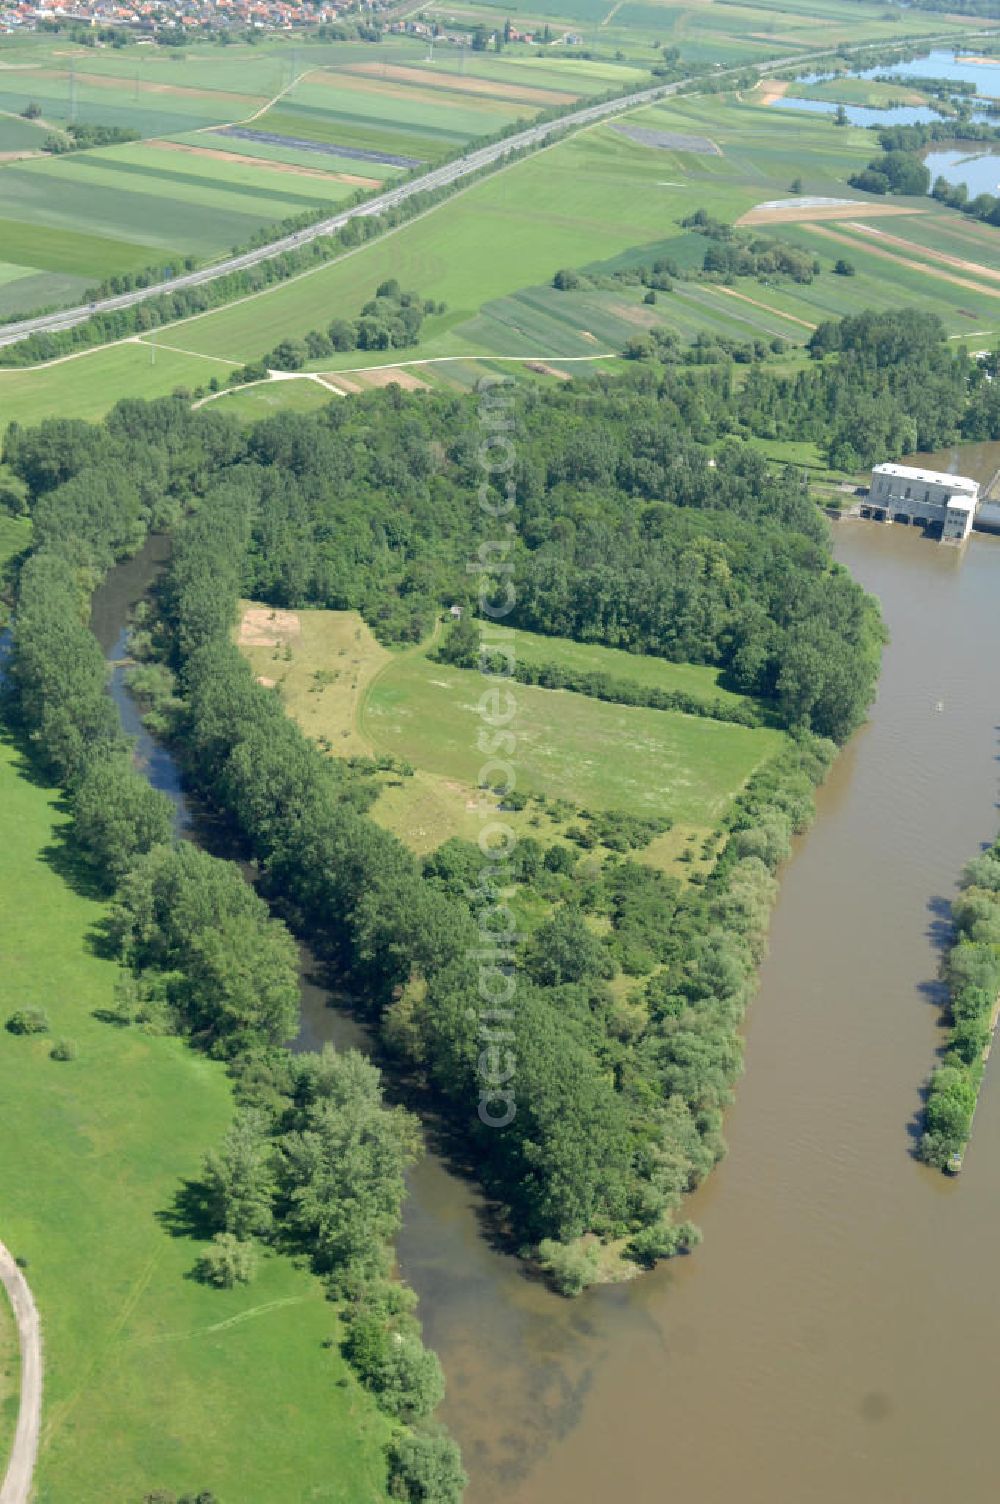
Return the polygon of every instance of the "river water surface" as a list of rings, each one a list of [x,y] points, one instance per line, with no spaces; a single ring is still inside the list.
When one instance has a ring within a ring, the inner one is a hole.
[[[442,1416],[462,1445],[471,1479],[467,1504],[659,1504],[672,1497],[709,1504],[989,1504],[998,1496],[993,1444],[1000,1377],[1000,1075],[994,1055],[961,1181],[949,1182],[912,1159],[921,1088],[941,1041],[936,967],[955,879],[965,861],[995,832],[998,783],[1000,539],[975,535],[963,555],[902,528],[847,522],[836,526],[837,557],[880,599],[892,635],[873,717],[840,758],[819,798],[819,817],[788,863],[771,929],[771,953],[748,1021],[746,1071],[725,1127],[731,1154],[687,1207],[706,1237],[698,1252],[623,1287],[595,1290],[573,1303],[556,1298],[487,1242],[474,1189],[430,1156],[414,1172],[399,1249],[402,1269],[419,1293],[427,1340],[441,1355],[450,1387]],[[304,1044],[346,1031],[320,988],[305,992]]]

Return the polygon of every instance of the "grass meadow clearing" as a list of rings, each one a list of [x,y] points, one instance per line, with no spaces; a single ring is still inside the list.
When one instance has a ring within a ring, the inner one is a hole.
[[[239,635],[240,646],[261,682],[275,687],[288,713],[322,746],[340,756],[385,754],[414,766],[413,776],[385,775],[373,816],[422,854],[454,834],[475,840],[486,810],[495,813],[500,803],[493,792],[480,790],[479,699],[486,682],[477,672],[431,661],[426,646],[392,652],[380,646],[357,612],[315,611],[281,612],[247,602]],[[592,811],[619,810],[642,816],[670,816],[675,828],[661,840],[655,859],[669,865],[692,834],[707,834],[746,779],[782,745],[783,733],[747,728],[671,712],[620,706],[575,693],[515,684],[510,688],[517,701],[515,762],[520,791]],[[568,666],[603,670],[638,684],[739,701],[718,688],[716,671],[517,631],[517,652],[526,661],[557,661]],[[532,807],[509,815],[515,826],[551,837],[560,833],[567,817]]]
[[[35,1496],[38,1504],[92,1504],[138,1499],[157,1486],[177,1491],[213,1490],[222,1501],[373,1504],[384,1499],[384,1421],[352,1379],[336,1347],[337,1318],[318,1281],[283,1257],[265,1257],[253,1286],[227,1291],[212,1290],[189,1278],[201,1245],[175,1217],[175,1195],[228,1125],[233,1109],[225,1070],[174,1040],[116,1028],[94,1016],[111,1005],[117,966],[94,952],[103,906],[91,897],[61,838],[66,821],[58,794],[39,786],[16,749],[7,741],[0,749],[0,883],[8,940],[0,986],[0,1019],[23,1007],[43,1008],[52,1032],[27,1038],[0,1031],[0,1096],[7,1105],[0,1153],[4,1241],[24,1259],[42,1317],[46,1364],[42,1438]],[[55,1039],[71,1039],[78,1055],[67,1062],[49,1058]]]
[[[573,693],[517,684],[511,691],[517,703],[515,761],[522,791],[571,800],[588,809],[617,809],[641,816],[667,815],[686,824],[711,826],[718,818],[730,797],[781,743],[782,735],[670,712],[620,706]],[[373,680],[360,706],[359,727],[377,750],[404,758],[439,775],[475,787],[484,758],[476,742],[481,723],[479,703],[486,682],[477,672],[435,663],[418,654],[403,654]]]

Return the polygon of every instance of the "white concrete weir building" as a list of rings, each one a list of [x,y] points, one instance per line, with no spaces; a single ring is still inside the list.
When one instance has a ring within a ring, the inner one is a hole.
[[[873,469],[867,505],[861,511],[881,521],[909,523],[929,527],[938,523],[941,528],[941,540],[951,543],[963,543],[971,532],[979,500],[980,483],[966,477],[885,462]]]

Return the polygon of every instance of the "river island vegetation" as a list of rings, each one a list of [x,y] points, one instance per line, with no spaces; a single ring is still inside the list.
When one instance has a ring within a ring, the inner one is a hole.
[[[951,906],[955,935],[943,963],[943,977],[947,988],[950,1029],[944,1057],[929,1080],[924,1129],[918,1150],[921,1160],[942,1170],[959,1172],[971,1132],[974,1113],[1000,1008],[1000,838],[967,865],[962,875],[959,894]]]

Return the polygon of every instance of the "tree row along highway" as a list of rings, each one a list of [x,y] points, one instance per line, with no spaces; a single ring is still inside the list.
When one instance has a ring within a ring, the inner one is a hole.
[[[472,151],[340,213],[254,249],[141,289],[0,326],[0,345],[13,343],[33,334],[67,329],[95,314],[126,308],[158,295],[210,282],[224,275],[244,269],[342,229],[352,219],[375,216],[406,201],[414,195],[446,187],[514,153],[541,145],[549,138],[646,105],[676,93],[688,80],[648,88],[573,111]],[[751,65],[760,73],[831,55],[827,51],[782,57]],[[735,76],[747,69],[727,69],[712,75],[715,80]],[[937,38],[920,39],[930,46]]]

